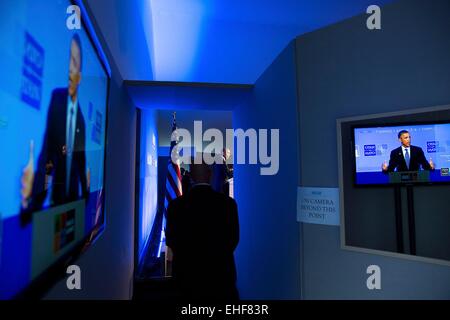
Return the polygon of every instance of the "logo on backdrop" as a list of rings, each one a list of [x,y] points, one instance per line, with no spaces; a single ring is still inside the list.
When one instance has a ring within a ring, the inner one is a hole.
[[[376,156],[376,145],[374,144],[370,144],[372,145],[364,145],[364,156]]]
[[[427,153],[435,153],[437,152],[437,148],[438,144],[436,141],[427,141]]]
[[[368,145],[364,145],[364,156],[379,156],[384,155],[387,153],[388,149],[388,145],[386,144],[382,144],[374,145],[376,144],[372,144]],[[356,157],[358,157],[358,151],[356,151]]]
[[[40,106],[42,94],[42,83],[44,64],[44,48],[27,32],[25,32],[25,44],[23,61],[22,74],[21,96],[21,100],[32,107],[40,110]]]

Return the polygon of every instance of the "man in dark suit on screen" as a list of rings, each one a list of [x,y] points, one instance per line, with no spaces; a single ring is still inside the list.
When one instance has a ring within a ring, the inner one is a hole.
[[[207,300],[238,300],[238,295],[236,284],[236,272],[234,256],[234,252],[239,240],[239,228],[237,206],[235,200],[212,189],[209,183],[211,175],[211,169],[206,163],[191,164],[190,171],[194,184],[189,192],[171,201],[169,205],[167,214],[166,243],[173,253],[173,278],[181,294],[182,299]]]
[[[422,149],[422,148],[415,146],[411,146],[411,136],[407,130],[403,130],[398,133],[398,138],[401,144],[401,146],[391,151],[389,165],[387,163],[383,163],[382,167],[382,171],[386,173],[395,171],[399,172],[406,171],[434,170],[435,166],[431,158],[428,162],[426,158]]]
[[[50,184],[51,186],[51,205],[57,205],[87,197],[89,193],[90,175],[86,168],[86,159],[85,150],[86,132],[84,119],[78,98],[78,88],[81,80],[82,58],[82,48],[79,36],[75,33],[71,42],[69,68],[68,87],[55,89],[52,93],[47,115],[47,120],[43,143],[39,156],[36,170],[34,170],[34,150],[33,142],[30,143],[30,153],[28,165],[23,169],[21,196],[22,194],[21,213],[22,224],[30,221],[32,212],[42,209]]]

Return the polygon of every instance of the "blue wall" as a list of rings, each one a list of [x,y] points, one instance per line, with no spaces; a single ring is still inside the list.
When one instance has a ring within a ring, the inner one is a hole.
[[[299,226],[296,220],[296,199],[298,176],[298,157],[295,56],[295,47],[293,41],[277,58],[256,82],[249,103],[235,110],[233,114],[233,127],[245,129],[252,128],[280,129],[280,165],[278,173],[272,176],[261,176],[259,165],[243,165],[235,164],[235,193],[238,206],[240,225],[240,241],[236,253],[236,259],[238,274],[238,286],[242,299],[300,299],[300,264],[299,260],[300,244]]]
[[[158,159],[158,134],[157,125],[158,119],[156,110],[149,109],[147,110],[143,109],[141,112],[140,135],[139,176],[139,194],[138,225],[138,246],[139,262],[143,258],[144,250],[154,222],[157,211],[157,201],[158,179],[157,169]]]
[[[382,31],[369,31],[366,27],[367,15],[362,15],[324,29],[301,36],[296,40],[297,50],[299,110],[300,123],[299,132],[301,158],[299,164],[301,184],[305,186],[338,187],[336,118],[359,115],[404,110],[450,103],[450,40],[449,36],[450,24],[448,17],[450,10],[450,2],[446,0],[401,0],[382,8]],[[358,253],[340,249],[339,227],[303,224],[303,280],[304,298],[309,299],[450,299],[450,268],[426,263],[416,262],[370,254]],[[366,286],[366,269],[371,263],[381,266],[382,290],[368,290]]]

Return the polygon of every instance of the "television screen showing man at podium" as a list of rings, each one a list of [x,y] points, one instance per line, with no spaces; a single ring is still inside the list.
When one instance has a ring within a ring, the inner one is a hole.
[[[450,183],[450,123],[432,123],[430,124],[411,124],[395,126],[361,127],[354,128],[355,185],[363,185],[403,184],[426,183]]]
[[[40,1],[3,1],[0,5],[0,38],[2,45],[0,56],[0,66],[4,76],[0,78],[0,143],[1,147],[0,168],[0,230],[0,299],[8,299],[37,293],[52,282],[50,278],[57,273],[55,268],[74,257],[100,234],[105,224],[104,197],[104,180],[108,86],[109,77],[98,49],[81,20],[79,29],[67,29],[65,17],[67,11],[73,7],[70,0],[58,1],[44,0]]]

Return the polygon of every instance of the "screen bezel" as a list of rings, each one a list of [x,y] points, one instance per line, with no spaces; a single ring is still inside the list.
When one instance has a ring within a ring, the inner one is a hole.
[[[367,125],[363,125],[359,124],[355,125],[350,125],[351,135],[351,148],[350,148],[352,163],[352,178],[353,186],[357,188],[387,187],[410,186],[422,186],[445,185],[450,185],[450,180],[449,182],[439,181],[435,182],[431,181],[427,182],[410,182],[388,183],[382,183],[360,184],[357,183],[356,174],[357,176],[356,168],[355,145],[355,129],[386,128],[400,126],[430,125],[441,124],[450,124],[450,120],[439,120],[437,121],[406,121],[394,122],[386,124],[374,124],[373,121],[368,123]]]
[[[66,272],[67,266],[72,264],[86,251],[95,243],[104,232],[106,223],[106,210],[105,206],[106,200],[106,162],[108,139],[109,99],[110,94],[111,74],[107,66],[107,57],[100,54],[100,50],[104,51],[100,43],[94,41],[92,33],[95,33],[94,27],[89,28],[86,22],[93,23],[86,10],[80,10],[82,30],[84,30],[105,74],[107,83],[106,87],[104,141],[103,186],[102,184],[103,193],[101,203],[102,201],[103,220],[96,225],[69,251],[63,255],[54,262],[44,271],[38,276],[27,284],[25,288],[14,294],[12,299],[20,300],[31,299],[40,299],[47,293],[56,282],[67,276]],[[79,6],[84,8],[84,3],[80,0],[69,0],[68,3]]]

